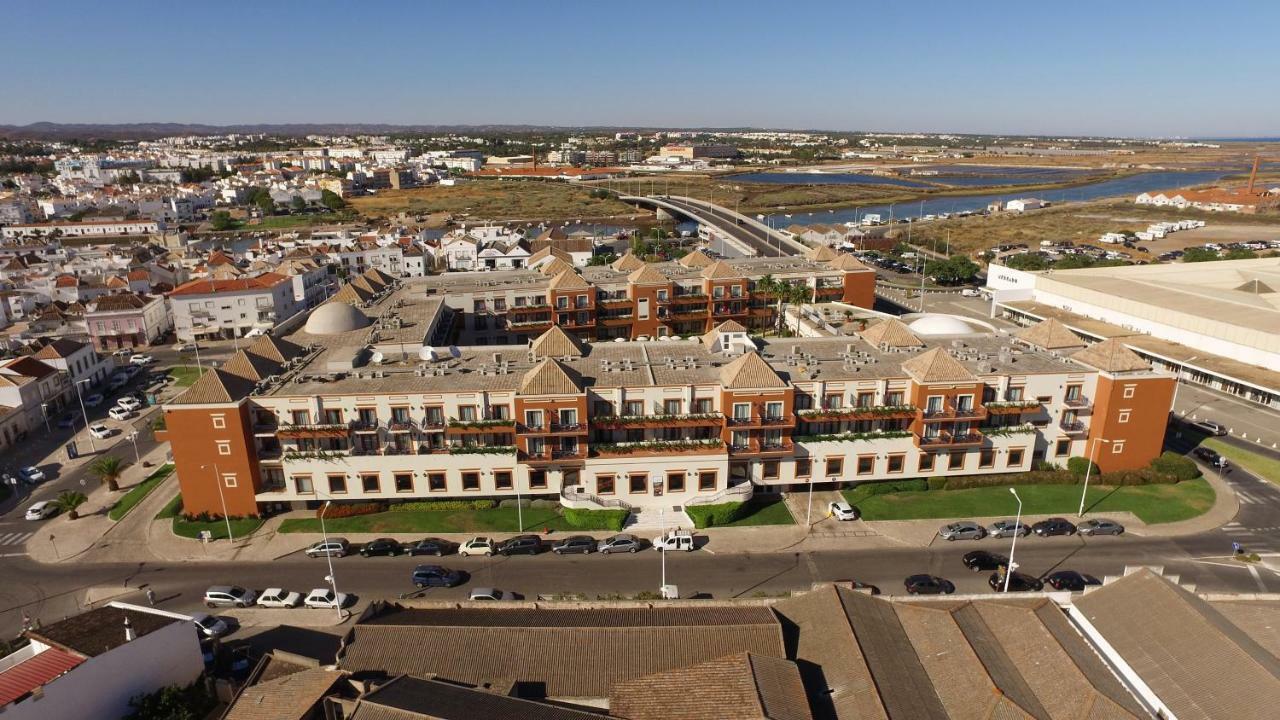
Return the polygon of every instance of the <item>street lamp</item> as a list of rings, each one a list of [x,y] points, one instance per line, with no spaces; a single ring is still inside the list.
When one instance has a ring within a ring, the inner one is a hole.
[[[234,542],[234,540],[222,486],[223,482],[222,477],[217,467],[216,463],[202,465],[201,469],[212,467],[215,474],[215,483],[217,487],[221,503],[228,534],[228,538],[230,542]]]
[[[1018,503],[1018,508],[1015,522],[1008,567],[1006,568],[1004,588],[1004,592],[1008,592],[1011,575],[1016,567],[1014,560],[1014,555],[1016,548],[1016,542],[1020,528],[1020,519],[1022,508],[1022,502],[1015,489],[1011,487],[1009,490],[1014,496]]]
[[[660,553],[661,557],[661,581],[660,590],[665,589],[666,585],[666,562],[667,548],[663,547]],[[660,531],[659,540],[665,543],[666,538],[664,508],[659,508]]]
[[[1098,442],[1110,443],[1110,440],[1099,438],[1093,438],[1087,447],[1086,451],[1086,459],[1088,463],[1084,480],[1084,484],[1079,509],[1077,514],[1079,518],[1083,515],[1091,469],[1095,463],[1094,459]],[[1094,451],[1090,452],[1088,447],[1092,447]]]
[[[88,418],[80,388],[81,383],[88,383],[90,379],[86,379],[75,381],[78,400],[82,410],[82,414],[85,424],[87,431],[89,427]],[[92,432],[89,432],[88,438],[92,452],[96,454],[96,446],[93,440]]]
[[[320,512],[319,517],[322,533],[322,540],[326,551],[325,553],[328,565],[329,573],[324,579],[330,583],[333,593],[335,608],[339,622],[343,620],[340,598],[336,585],[336,576],[334,572],[332,561],[332,552],[329,551],[327,533],[325,528],[324,517],[332,501],[326,500],[324,506]]]
[[[48,408],[48,403],[41,403],[41,407],[43,419],[46,426],[46,433],[51,435],[51,429],[49,423],[47,408]]]
[[[137,444],[138,431],[135,430],[126,437],[132,442],[135,452],[135,464],[141,465],[139,452]]]

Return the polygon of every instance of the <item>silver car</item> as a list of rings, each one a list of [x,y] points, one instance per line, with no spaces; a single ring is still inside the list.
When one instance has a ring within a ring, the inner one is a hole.
[[[939,531],[939,536],[946,540],[951,541],[959,539],[966,539],[979,540],[985,537],[987,533],[985,529],[977,523],[972,521],[960,521],[943,526]]]
[[[1082,522],[1077,525],[1077,530],[1080,535],[1088,536],[1101,535],[1121,535],[1124,531],[1124,527],[1120,524],[1114,521],[1106,519],[1090,519]]]
[[[1031,533],[1030,527],[1024,523],[1016,523],[1012,520],[998,520],[990,525],[987,531],[990,536],[994,538],[1008,538],[1014,536],[1015,532],[1018,537],[1023,537]]]

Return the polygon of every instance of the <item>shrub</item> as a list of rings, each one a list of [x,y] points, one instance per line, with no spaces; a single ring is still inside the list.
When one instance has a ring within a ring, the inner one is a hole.
[[[630,512],[619,509],[595,510],[571,508],[564,508],[562,514],[566,522],[575,528],[586,530],[600,530],[621,531]]]
[[[1201,473],[1195,463],[1186,457],[1171,451],[1167,451],[1150,462],[1150,468],[1158,473],[1174,476],[1178,481],[1190,480],[1200,477]]]
[[[472,509],[479,510],[488,510],[496,507],[496,501],[489,499],[478,499],[471,502]]]
[[[545,509],[548,508],[557,508],[561,506],[560,502],[556,500],[538,498],[531,501],[529,506],[533,508]]]
[[[939,476],[934,476],[927,479],[928,489],[931,491],[947,489],[948,478]]]
[[[865,497],[902,492],[918,492],[931,490],[931,481],[921,478],[915,478],[906,480],[890,481],[877,481],[861,483],[854,486],[854,490],[859,492]],[[938,479],[947,480],[945,478]]]
[[[345,504],[330,504],[326,512],[324,505],[316,509],[317,519],[323,514],[325,519],[345,518],[380,513],[386,511],[387,507],[381,503],[349,503]]]
[[[503,508],[513,508],[518,507],[527,508],[531,507],[531,501],[527,499],[505,499],[498,502],[498,507]]]
[[[424,500],[396,503],[387,508],[390,512],[450,512],[470,510],[474,508],[473,501],[467,500]]]
[[[1102,474],[1098,480],[1099,484],[1111,486],[1132,486],[1156,484],[1175,484],[1181,481],[1176,476],[1159,472],[1149,467],[1132,470],[1115,471]]]
[[[733,502],[710,505],[685,506],[685,512],[693,521],[696,528],[701,529],[729,524],[743,516],[746,511],[746,504],[741,502]]]
[[[1071,485],[1080,483],[1080,478],[1064,470],[1035,470],[1022,473],[1003,473],[991,475],[972,475],[948,477],[945,490],[959,490],[979,488],[1021,485]]]
[[[1099,469],[1096,464],[1084,457],[1072,457],[1068,459],[1067,470],[1074,475],[1082,477],[1088,474],[1095,474],[1099,473]]]

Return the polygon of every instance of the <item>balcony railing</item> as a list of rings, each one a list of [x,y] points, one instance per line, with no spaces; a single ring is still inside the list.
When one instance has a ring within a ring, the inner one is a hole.
[[[979,431],[971,431],[953,434],[945,432],[935,436],[919,436],[919,447],[951,447],[977,445],[983,443],[983,436]]]
[[[798,410],[796,414],[802,419],[809,420],[848,419],[854,420],[861,419],[876,419],[905,418],[912,417],[919,410],[913,405],[895,405],[869,406],[845,407]]]
[[[765,415],[733,416],[728,419],[728,424],[734,427],[787,425],[793,422],[792,416],[785,415]]]
[[[716,411],[709,413],[602,416],[596,416],[591,419],[591,426],[598,429],[622,429],[630,427],[679,427],[713,425],[718,425],[723,422],[724,416]]]
[[[1062,420],[1059,424],[1060,429],[1064,432],[1071,434],[1082,433],[1088,429],[1083,422],[1076,420]]]
[[[398,433],[411,432],[415,430],[417,426],[413,420],[408,418],[394,418],[387,423],[387,429],[393,433]]]
[[[662,454],[691,454],[721,452],[724,448],[724,442],[719,439],[709,439],[705,440],[659,441],[646,441],[615,443],[596,443],[591,446],[591,455],[599,457],[611,457],[633,455]]]
[[[349,422],[349,429],[356,432],[377,432],[380,427],[380,423],[375,419],[360,419]]]
[[[1064,406],[1074,409],[1082,409],[1089,408],[1091,404],[1089,398],[1082,396],[1077,396],[1073,397],[1066,397],[1063,402]]]
[[[276,434],[282,437],[346,436],[349,426],[339,423],[337,424],[283,424],[276,427]]]
[[[772,441],[768,442],[753,440],[744,445],[729,445],[729,455],[734,456],[791,453],[794,449],[794,443],[788,439],[778,442]]]
[[[926,407],[922,412],[923,419],[931,421],[938,420],[964,420],[985,418],[987,414],[985,407],[976,405],[965,408],[961,408],[953,405],[945,405],[939,408],[932,408]]]

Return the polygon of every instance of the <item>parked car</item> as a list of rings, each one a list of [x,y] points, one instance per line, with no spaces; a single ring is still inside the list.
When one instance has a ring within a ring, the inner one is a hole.
[[[133,354],[133,350],[130,348],[121,348],[112,352],[111,355],[114,358],[128,358]]]
[[[660,552],[668,550],[681,551],[693,551],[695,548],[694,539],[691,533],[684,531],[672,530],[665,535],[654,538],[652,542],[654,548]]]
[[[994,570],[998,567],[1003,566],[1007,566],[1009,561],[1007,557],[997,553],[994,553],[983,550],[968,552],[963,556],[962,561],[966,568],[974,572],[978,572]]]
[[[1206,420],[1193,423],[1192,427],[1196,428],[1211,435],[1218,436],[1224,436],[1228,434],[1227,428],[1221,424],[1211,421]]]
[[[457,551],[459,546],[457,543],[443,539],[429,537],[418,541],[408,546],[408,551],[410,556],[424,555],[441,556],[453,553]]]
[[[496,549],[495,543],[492,539],[485,537],[475,537],[463,543],[458,551],[460,555],[465,556],[481,555],[484,556],[492,556]]]
[[[582,535],[576,536],[570,536],[556,543],[552,546],[552,550],[556,555],[571,554],[589,554],[595,551],[598,542],[593,537]]]
[[[73,415],[66,415],[59,419],[56,426],[61,429],[73,429],[75,426],[77,421],[77,417]]]
[[[133,417],[137,414],[132,410],[117,406],[112,408],[108,411],[108,415],[111,419],[119,421],[124,421]]]
[[[521,554],[536,555],[542,552],[545,548],[542,539],[536,535],[520,535],[504,541],[497,549],[497,553],[506,556]]]
[[[122,372],[118,372],[112,375],[109,382],[109,388],[112,390],[116,390],[127,385],[131,378],[126,374]]]
[[[959,539],[965,539],[980,540],[986,536],[986,529],[974,521],[960,521],[943,526],[939,531],[939,536],[946,540],[951,541]]]
[[[1006,538],[1014,536],[1023,537],[1030,533],[1030,527],[1024,523],[1016,522],[1008,519],[996,521],[986,530],[990,536],[994,538]]]
[[[154,358],[152,356],[143,354],[135,355],[129,358],[129,363],[136,366],[145,366],[154,362]]]
[[[498,601],[506,599],[515,599],[512,595],[496,588],[482,587],[471,589],[468,599],[472,601]]]
[[[366,543],[360,548],[359,553],[362,557],[385,556],[398,556],[404,552],[404,548],[398,541],[388,538],[379,538]]]
[[[643,542],[635,536],[630,534],[618,534],[600,541],[597,546],[597,551],[603,554],[609,554],[623,552],[635,553],[642,549]]]
[[[319,541],[308,547],[305,553],[308,557],[323,557],[327,556],[336,557],[345,557],[350,551],[350,543],[344,538],[330,538],[326,540]]]
[[[1114,521],[1106,519],[1089,519],[1077,525],[1077,531],[1082,535],[1088,536],[1101,535],[1119,535],[1124,533],[1124,527],[1120,524]]]
[[[142,406],[143,403],[137,398],[131,395],[126,395],[119,398],[116,402],[116,406],[128,410],[139,410]]]
[[[860,515],[858,510],[849,503],[840,501],[830,503],[828,508],[829,514],[837,520],[844,521],[857,520]]]
[[[910,594],[922,594],[926,595],[945,594],[950,594],[954,592],[955,588],[951,582],[941,577],[925,574],[918,574],[907,577],[904,581],[905,590]]]
[[[1036,523],[1032,526],[1032,530],[1036,535],[1043,536],[1071,535],[1076,532],[1076,526],[1064,518],[1054,517]]]
[[[229,627],[227,623],[206,613],[198,612],[191,615],[193,622],[202,635],[209,638],[218,638],[228,633]]]
[[[140,366],[131,364],[123,367],[122,371],[129,381],[137,376],[144,369]]]
[[[173,345],[173,350],[180,353],[191,352],[195,351],[198,347],[196,343],[188,342],[181,342]]]
[[[257,599],[256,604],[261,607],[270,608],[292,608],[297,607],[300,603],[302,598],[300,593],[286,590],[281,588],[268,588],[263,590]]]
[[[310,591],[304,600],[304,605],[309,608],[318,609],[339,609],[345,606],[350,598],[347,593],[339,593],[335,596],[334,591],[330,588],[317,588]]]
[[[1042,581],[1035,577],[1018,571],[1009,572],[1006,579],[1006,573],[997,571],[991,574],[988,580],[989,586],[996,592],[1005,592],[1007,578],[1007,592],[1019,592],[1040,591],[1043,587]]]
[[[966,288],[961,291],[961,295],[965,297],[980,297],[981,294],[979,290],[975,288]]]
[[[463,573],[436,565],[419,565],[412,570],[411,577],[411,582],[419,589],[427,587],[454,587],[463,583],[466,579]]]
[[[1098,579],[1072,570],[1065,570],[1055,572],[1046,577],[1044,582],[1055,590],[1076,592],[1083,591],[1086,586],[1102,584]]]
[[[24,516],[26,520],[44,520],[56,514],[58,507],[49,501],[39,501],[30,506],[27,510]]]
[[[254,604],[257,594],[250,590],[237,586],[210,586],[204,594],[204,603],[210,608],[222,606],[243,608]]]
[[[1226,468],[1229,464],[1228,460],[1217,452],[1209,448],[1202,447],[1198,447],[1193,450],[1194,455],[1212,467],[1219,468]]]
[[[101,393],[93,393],[83,398],[83,402],[86,407],[95,407],[102,404],[104,397]]]
[[[22,480],[30,484],[36,484],[45,480],[46,476],[40,469],[34,466],[29,466],[18,469],[18,474]]]
[[[90,426],[89,429],[90,434],[96,439],[105,439],[114,434],[114,430],[103,424],[99,423]]]

